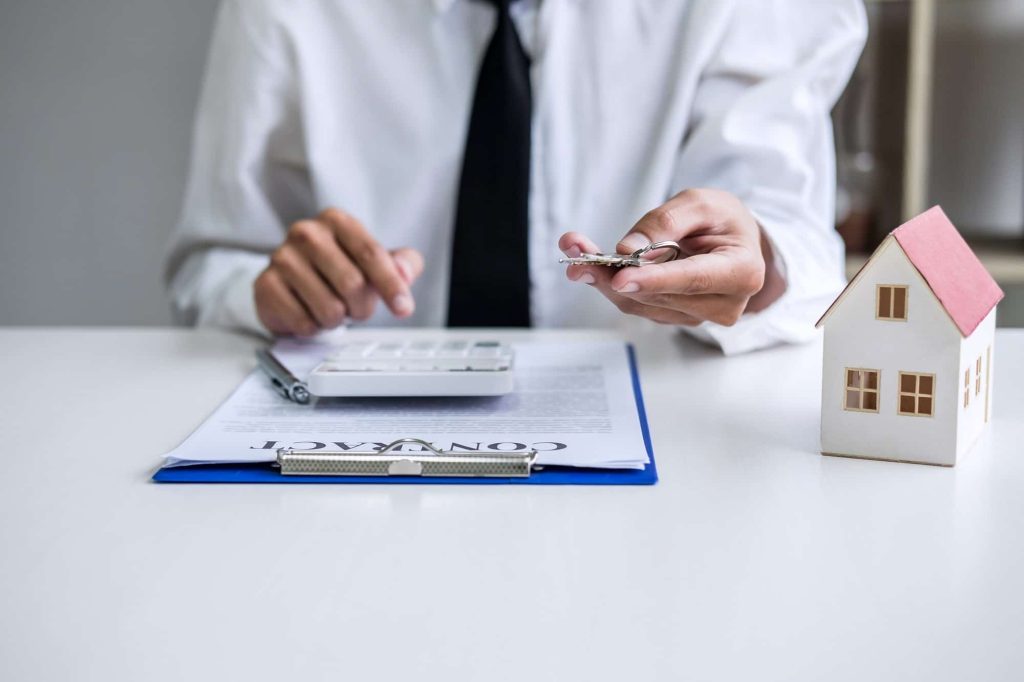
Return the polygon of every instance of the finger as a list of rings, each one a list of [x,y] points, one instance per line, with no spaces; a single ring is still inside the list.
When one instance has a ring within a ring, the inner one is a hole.
[[[563,234],[558,241],[558,246],[566,256],[573,258],[578,257],[583,253],[596,253],[600,251],[595,243],[583,234],[578,232],[571,231]]]
[[[583,253],[596,253],[600,251],[596,244],[583,234],[576,232],[567,232],[560,237],[558,246],[568,258],[577,258]],[[591,265],[578,265],[572,264],[567,266],[566,275],[569,280],[589,284],[593,284],[599,281],[607,282],[612,273],[612,269],[605,266]]]
[[[722,319],[722,324],[731,324],[723,312],[723,297],[715,295],[692,297],[651,294],[652,300],[646,300],[637,295],[624,295],[617,292],[611,287],[611,281],[616,272],[615,268],[593,265],[572,265],[567,268],[567,276],[571,279],[589,284],[595,288],[623,313],[643,317],[662,324],[689,326],[697,326],[707,319]]]
[[[411,285],[422,273],[424,269],[424,260],[420,252],[415,249],[407,247],[402,247],[391,251],[391,255],[399,271],[407,285]]]
[[[683,259],[660,264],[621,269],[611,280],[611,288],[621,294],[651,293],[676,294],[691,296],[706,294],[751,295],[763,286],[764,270],[763,263],[758,263],[746,250],[729,248],[704,254],[697,254]]]
[[[271,267],[279,273],[286,283],[298,296],[303,305],[308,309],[319,326],[325,329],[337,327],[344,321],[346,306],[330,288],[306,257],[296,249],[287,245],[278,249],[271,257]]]
[[[616,246],[617,253],[631,253],[654,242],[668,240],[679,242],[693,232],[714,222],[716,215],[710,190],[687,190],[676,195],[660,206],[646,213],[627,233]]]
[[[365,320],[370,318],[374,313],[379,296],[368,283],[360,270],[337,244],[333,242],[328,247],[322,250],[316,260],[317,267],[346,306],[349,316],[356,320]]]
[[[261,321],[273,334],[284,335],[292,334],[309,337],[317,332],[317,325],[308,312],[289,288],[280,274],[272,270],[266,270],[257,280],[256,285],[257,310]]]
[[[616,268],[600,265],[587,265],[573,264],[566,267],[566,275],[569,280],[586,284],[601,284],[606,287],[610,288],[610,282]]]
[[[690,296],[674,294],[648,293],[623,294],[614,290],[609,281],[599,280],[591,284],[621,311],[633,315],[638,315],[659,322],[685,324],[679,319],[690,318],[688,324],[698,324],[703,321],[711,321],[728,326],[734,324],[742,314],[748,297],[713,294]],[[670,311],[672,314],[655,312],[654,308]],[[681,318],[676,313],[685,317]]]
[[[741,318],[749,297],[713,294],[693,296],[670,294],[631,294],[625,296],[641,304],[647,306],[667,309],[684,313],[699,320],[708,321],[727,326],[733,325]]]
[[[414,301],[410,293],[408,286],[389,252],[382,247],[357,220],[337,209],[329,209],[321,214],[321,218],[332,226],[337,241],[348,255],[356,264],[370,284],[384,300],[393,314],[399,317],[408,317],[414,311]]]
[[[659,323],[692,326],[700,324],[702,319],[681,310],[674,309],[668,306],[650,305],[631,296],[620,295],[611,288],[610,281],[615,269],[603,266],[585,265],[573,265],[568,267],[568,277],[590,284],[622,312],[647,318]]]
[[[660,324],[693,327],[700,325],[703,321],[703,319],[688,314],[684,312],[672,309],[653,306],[643,306],[634,312],[628,313],[637,316],[644,317]]]
[[[338,298],[343,302],[348,315],[357,320],[366,320],[373,314],[378,296],[367,284],[363,274],[345,253],[335,239],[333,228],[322,221],[314,220],[297,221],[289,230],[288,242],[294,245],[313,265],[319,274]]]
[[[369,285],[359,269],[335,241],[331,232],[323,243],[303,245],[304,254],[313,264],[319,274],[326,282],[332,291],[344,304],[348,315],[356,320],[364,320],[372,316],[379,296]]]
[[[627,297],[619,296],[612,292],[603,292],[616,307],[623,313],[644,318],[663,324],[694,326],[701,324],[703,318],[688,313],[684,311],[664,307],[648,305],[642,302]]]

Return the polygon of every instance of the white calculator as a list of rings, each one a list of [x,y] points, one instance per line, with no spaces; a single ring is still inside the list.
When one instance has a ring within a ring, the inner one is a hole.
[[[513,390],[513,350],[506,344],[487,339],[449,340],[418,339],[406,341],[351,341],[339,343],[307,377],[308,391],[315,396],[329,397],[461,396],[494,396],[506,394]]]

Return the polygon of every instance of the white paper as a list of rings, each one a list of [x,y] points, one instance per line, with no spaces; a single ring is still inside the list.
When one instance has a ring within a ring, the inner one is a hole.
[[[307,405],[294,404],[273,390],[267,377],[258,369],[248,376],[239,387],[184,443],[166,455],[166,466],[221,462],[230,463],[274,461],[279,448],[313,451],[348,450],[373,450],[402,437],[422,438],[442,450],[493,452],[539,450],[538,465],[641,469],[649,460],[643,439],[626,347],[621,341],[580,342],[515,344],[515,390],[507,396],[463,398],[320,398]],[[288,344],[274,348],[278,357],[296,376],[303,376],[326,352],[320,344]]]

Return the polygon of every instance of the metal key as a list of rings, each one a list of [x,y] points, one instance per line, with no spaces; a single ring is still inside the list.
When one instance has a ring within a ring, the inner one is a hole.
[[[632,256],[615,254],[589,253],[583,253],[579,257],[571,258],[560,258],[558,262],[562,263],[580,265],[602,265],[612,267],[622,267],[628,265],[639,265],[639,262],[633,262]]]
[[[585,253],[573,258],[560,258],[559,263],[579,265],[602,265],[610,267],[632,267],[669,262],[681,256],[681,249],[675,241],[659,241],[651,244],[626,255],[619,254]],[[644,259],[643,256],[649,252],[662,249],[667,250],[669,255],[660,259]]]

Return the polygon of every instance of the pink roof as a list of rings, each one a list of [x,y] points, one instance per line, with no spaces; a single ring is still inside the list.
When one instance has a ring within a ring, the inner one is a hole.
[[[969,336],[1002,298],[1004,294],[940,207],[936,206],[894,230],[893,235],[912,263],[923,277],[964,337]]]
[[[891,234],[925,281],[958,329],[964,337],[970,336],[980,323],[1005,295],[938,205],[897,228]],[[821,325],[870,263],[869,259],[817,322],[816,327]]]

